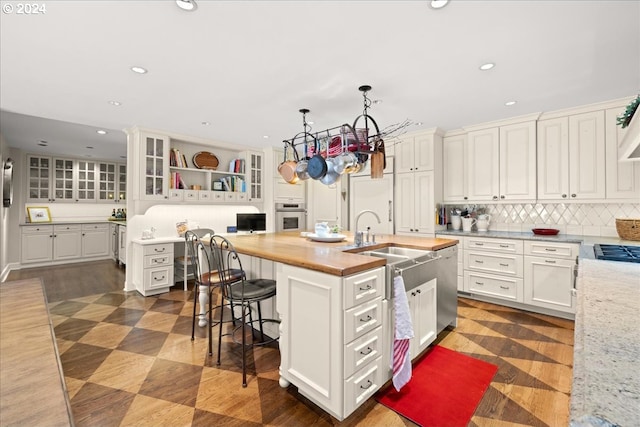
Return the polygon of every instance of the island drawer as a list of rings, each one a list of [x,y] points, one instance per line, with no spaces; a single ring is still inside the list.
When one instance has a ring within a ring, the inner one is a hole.
[[[376,328],[382,324],[382,298],[379,297],[374,300],[362,304],[345,311],[344,316],[344,345],[359,337]]]
[[[382,351],[384,347],[382,342],[383,334],[381,326],[348,344],[345,349],[344,377],[347,378],[373,360],[382,355]]]
[[[524,246],[525,254],[544,257],[550,257],[568,259],[574,259],[578,256],[579,250],[579,245],[570,243],[561,243],[542,241],[525,241]]]
[[[143,252],[145,256],[149,255],[166,254],[173,254],[173,243],[168,243],[166,244],[162,244],[144,245],[144,249]]]
[[[344,301],[346,309],[350,308],[362,303],[383,295],[384,284],[385,276],[383,267],[360,273],[344,278]]]
[[[366,400],[372,396],[384,383],[383,377],[382,356],[380,356],[375,360],[361,370],[345,381],[344,409],[346,414],[350,414]]]

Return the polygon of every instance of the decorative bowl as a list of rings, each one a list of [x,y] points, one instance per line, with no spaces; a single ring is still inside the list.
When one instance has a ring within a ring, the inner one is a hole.
[[[559,231],[558,229],[546,228],[535,228],[531,230],[533,231],[532,232],[537,235],[556,235],[560,232]]]

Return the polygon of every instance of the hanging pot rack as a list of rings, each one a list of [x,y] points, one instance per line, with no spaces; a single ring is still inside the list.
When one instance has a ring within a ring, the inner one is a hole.
[[[352,125],[346,123],[316,132],[311,133],[311,128],[306,121],[306,115],[310,110],[304,108],[299,110],[303,115],[303,130],[290,139],[284,141],[284,161],[290,160],[292,156],[296,160],[304,158],[309,158],[318,150],[323,157],[334,157],[347,152],[354,152],[362,162],[366,162],[370,155],[379,151],[382,140],[378,125],[374,118],[367,113],[372,103],[366,93],[371,90],[371,86],[363,85],[358,88],[363,93],[364,103],[363,113],[356,118]],[[364,120],[364,128],[357,128],[359,120]],[[370,124],[374,126],[375,133],[370,132]],[[302,148],[302,156],[299,155],[299,148]]]

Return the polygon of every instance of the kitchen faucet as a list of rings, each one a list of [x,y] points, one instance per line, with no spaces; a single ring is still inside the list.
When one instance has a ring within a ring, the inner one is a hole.
[[[358,223],[361,216],[366,213],[370,213],[374,215],[379,223],[381,223],[381,221],[377,213],[371,210],[363,210],[356,215],[355,222],[355,231],[354,244],[357,246],[362,246],[363,244],[363,232],[359,232],[358,229]],[[368,241],[368,236],[367,239]]]

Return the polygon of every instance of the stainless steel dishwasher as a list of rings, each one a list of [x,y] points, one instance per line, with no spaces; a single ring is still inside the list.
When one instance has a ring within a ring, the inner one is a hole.
[[[437,330],[438,334],[449,325],[454,327],[457,326],[457,268],[458,246],[454,245],[440,250],[435,251],[438,260],[434,263],[436,271],[437,285]]]

